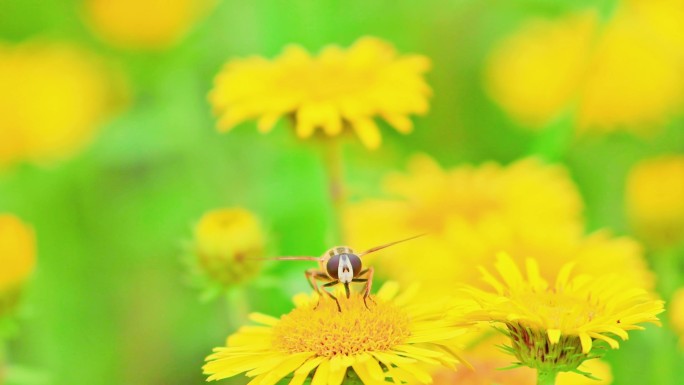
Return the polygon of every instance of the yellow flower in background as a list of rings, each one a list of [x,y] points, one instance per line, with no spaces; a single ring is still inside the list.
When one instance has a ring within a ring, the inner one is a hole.
[[[251,385],[273,385],[285,377],[292,375],[289,385],[301,385],[312,375],[311,385],[340,385],[346,377],[357,376],[364,384],[405,383],[431,383],[429,369],[442,366],[454,369],[459,360],[454,352],[453,339],[467,331],[450,317],[451,308],[445,301],[415,297],[415,291],[407,291],[397,296],[399,288],[396,284],[388,283],[383,286],[374,298],[375,303],[366,308],[361,294],[354,294],[349,299],[339,296],[342,311],[338,311],[336,303],[326,297],[319,300],[318,296],[301,295],[295,298],[296,308],[279,319],[261,314],[252,314],[251,319],[261,325],[243,327],[228,338],[226,347],[216,348],[203,369],[209,380],[218,380],[244,373],[252,379]]]
[[[684,57],[674,51],[677,47],[660,44],[652,34],[644,33],[644,23],[640,16],[627,7],[618,11],[613,20],[603,27],[593,49],[591,62],[586,74],[585,85],[580,91],[578,107],[578,128],[584,131],[609,132],[624,128],[639,132],[653,131],[653,126],[662,126],[681,105],[684,92]],[[665,15],[665,21],[673,15]]]
[[[36,262],[36,243],[33,230],[16,217],[8,214],[0,214],[0,317],[7,315],[14,309],[18,300],[22,285],[34,271]]]
[[[541,372],[554,373],[561,371],[574,371],[585,360],[592,357],[590,353],[597,342],[602,342],[616,350],[619,346],[617,339],[627,340],[629,331],[644,329],[640,324],[647,323],[660,324],[656,315],[663,311],[663,302],[655,299],[646,291],[633,286],[617,274],[577,275],[572,272],[573,264],[566,264],[558,274],[554,282],[550,283],[540,275],[536,259],[526,259],[524,273],[507,254],[500,254],[495,264],[497,277],[481,266],[482,279],[492,288],[488,291],[472,288],[467,290],[481,306],[481,310],[472,313],[473,320],[490,321],[504,324],[511,341],[508,351],[516,357],[521,364],[537,369]]]
[[[684,348],[684,288],[679,288],[673,295],[671,299],[668,304],[668,311],[670,323],[672,328],[679,337],[679,343],[682,348]]]
[[[456,290],[455,281],[479,285],[475,269],[477,265],[490,265],[499,251],[508,251],[518,258],[533,257],[539,260],[542,275],[551,280],[566,262],[577,261],[579,271],[585,273],[615,269],[641,287],[653,288],[653,278],[645,263],[640,245],[628,238],[614,238],[605,230],[587,236],[583,235],[582,203],[578,191],[563,166],[545,164],[535,159],[525,159],[503,166],[490,162],[477,167],[468,165],[444,169],[426,155],[412,158],[407,174],[392,173],[384,179],[385,199],[366,200],[350,205],[345,216],[345,231],[351,244],[369,247],[383,240],[415,234],[428,233],[426,237],[386,251],[380,251],[367,257],[370,263],[376,266],[378,275],[393,278],[404,284],[419,281],[425,290],[435,293]],[[425,258],[415,258],[415,254],[430,256]]]
[[[624,129],[639,132],[647,132],[664,123],[682,104],[684,93],[684,51],[679,43],[684,32],[679,15],[684,14],[684,3],[672,1],[639,1],[624,2],[611,18],[602,25],[593,13],[588,12],[554,20],[532,19],[509,37],[502,40],[492,51],[485,70],[485,82],[491,97],[511,115],[530,128],[541,128],[568,111],[575,110],[578,131],[609,132]]]
[[[195,228],[194,235],[194,250],[200,269],[212,280],[224,286],[230,286],[249,279],[258,273],[262,264],[257,258],[263,257],[265,245],[265,235],[260,222],[256,216],[249,211],[241,208],[227,208],[210,211],[204,214]]]
[[[512,35],[496,46],[488,59],[485,76],[490,95],[509,113],[531,128],[539,129],[569,108],[569,104],[578,91],[589,59],[587,53],[591,49],[593,33],[597,27],[596,17],[592,14],[581,14],[554,21],[546,20],[531,20]]]
[[[667,155],[641,161],[631,171],[628,177],[626,189],[626,202],[628,216],[633,227],[638,234],[655,246],[671,246],[684,240],[684,155]]]
[[[0,44],[0,138],[0,167],[20,161],[48,162],[60,160],[73,154],[90,142],[97,133],[99,126],[113,111],[118,94],[112,72],[98,59],[77,47],[63,43],[39,43],[35,42],[17,45]]]
[[[220,119],[218,124],[221,131],[225,131],[244,121],[256,119],[259,131],[269,132],[282,115],[290,117],[294,123],[296,134],[301,138],[310,138],[319,127],[327,136],[337,136],[348,130],[353,130],[367,148],[378,148],[381,142],[381,135],[374,118],[382,118],[401,133],[409,133],[413,127],[409,115],[426,113],[431,90],[423,78],[430,65],[429,59],[419,55],[399,55],[391,45],[377,38],[366,37],[356,41],[348,50],[332,45],[325,47],[318,56],[313,57],[301,47],[295,45],[287,47],[280,56],[273,60],[256,57],[229,61],[216,78],[214,88],[209,95],[210,101]]]
[[[113,45],[125,48],[138,49],[164,49],[178,42],[190,29],[196,21],[208,11],[215,2],[215,0],[86,0],[84,4],[85,16],[90,27],[103,39]]]

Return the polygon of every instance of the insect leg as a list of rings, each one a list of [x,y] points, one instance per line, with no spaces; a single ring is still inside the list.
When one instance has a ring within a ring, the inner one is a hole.
[[[318,280],[329,280],[329,277],[324,273],[313,268],[305,271],[305,275],[307,280],[313,289],[319,296],[319,301],[314,308],[315,310],[319,306],[320,302],[320,298],[322,297],[322,292],[326,292],[320,288],[318,284]]]
[[[341,307],[337,298],[331,293],[325,290],[321,290],[325,293],[336,302],[337,307],[339,312],[341,312]],[[334,281],[330,282],[329,282],[323,285],[324,288],[331,287],[332,287],[340,283],[339,279]]]
[[[369,299],[373,302],[375,302],[371,296],[370,298],[370,294],[374,272],[374,268],[372,267],[368,267],[370,268],[364,270],[359,273],[359,276],[366,274],[367,278],[357,281],[361,282],[365,281],[366,283],[363,297],[364,303],[368,309],[367,300],[368,299]]]

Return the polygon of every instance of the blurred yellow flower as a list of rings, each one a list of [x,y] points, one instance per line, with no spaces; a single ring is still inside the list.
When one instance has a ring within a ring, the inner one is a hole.
[[[507,112],[531,128],[541,128],[567,111],[574,109],[576,113],[576,123],[579,131],[609,132],[621,129],[646,132],[663,123],[680,107],[684,93],[684,51],[679,43],[684,33],[679,16],[684,12],[684,3],[672,1],[626,1],[605,24],[600,24],[594,13],[588,12],[555,20],[531,20],[494,48],[485,70],[486,84],[490,94]]]
[[[684,288],[679,288],[673,295],[668,305],[668,310],[669,318],[672,329],[676,332],[679,337],[680,346],[684,349]]]
[[[194,249],[200,269],[212,280],[224,286],[230,286],[247,280],[258,273],[262,263],[257,258],[263,256],[265,244],[265,236],[261,225],[256,216],[247,210],[240,208],[227,208],[210,211],[204,214],[195,228],[194,235]]]
[[[33,230],[13,215],[5,214],[0,214],[0,317],[4,316],[10,313],[16,305],[21,290],[21,286],[33,272],[36,262],[36,244]]]
[[[555,165],[546,165],[535,159],[523,159],[504,167],[493,163],[487,163],[478,167],[462,166],[444,170],[433,160],[423,155],[411,159],[408,174],[392,174],[385,178],[384,189],[389,198],[363,201],[350,205],[345,216],[345,230],[351,244],[367,247],[376,244],[381,239],[391,239],[412,234],[428,233],[428,237],[366,257],[377,267],[378,274],[405,283],[421,281],[425,290],[436,292],[455,290],[454,281],[477,285],[475,265],[491,265],[497,252],[507,250],[519,258],[534,257],[539,260],[542,275],[551,280],[568,261],[577,261],[579,272],[591,273],[608,269],[617,270],[638,285],[651,289],[653,280],[643,260],[641,246],[627,238],[615,238],[605,231],[583,236],[582,203],[578,192],[564,167]],[[429,258],[414,258],[425,254]]]
[[[259,57],[231,60],[216,77],[215,86],[208,96],[219,118],[219,130],[225,131],[246,120],[257,119],[259,132],[269,132],[280,117],[286,114],[294,122],[296,133],[300,138],[310,138],[319,127],[329,136],[336,136],[351,128],[367,148],[377,148],[381,142],[381,135],[374,118],[381,117],[401,133],[411,132],[413,125],[408,115],[426,113],[431,90],[422,76],[429,69],[430,61],[425,56],[411,55],[399,56],[391,44],[376,38],[367,37],[357,40],[347,51],[333,45],[325,47],[318,57],[313,57],[300,46],[288,46],[279,57],[271,61]]]
[[[111,74],[100,61],[88,53],[74,46],[61,43],[29,43],[14,46],[0,43],[0,134],[0,167],[23,160],[46,162],[62,159],[79,150],[95,136],[99,125],[112,111],[114,101],[117,96]]]
[[[596,28],[596,18],[591,14],[582,14],[555,21],[543,20],[531,20],[512,35],[503,40],[492,52],[487,63],[485,76],[490,95],[508,112],[532,128],[541,128],[548,122],[569,108],[569,104],[578,91],[589,60],[587,56],[592,44],[592,36]]]
[[[199,18],[206,13],[215,2],[214,0],[86,0],[84,6],[85,16],[92,29],[103,39],[109,43],[119,47],[135,49],[165,49],[172,45],[182,38]]]
[[[243,373],[252,378],[251,385],[273,385],[288,375],[293,374],[289,384],[302,385],[313,371],[311,385],[340,385],[346,377],[356,376],[365,384],[389,384],[388,378],[399,383],[431,383],[431,378],[428,369],[442,366],[454,369],[459,360],[454,352],[453,339],[466,331],[448,316],[450,309],[444,301],[415,298],[415,291],[407,291],[398,296],[398,285],[389,282],[381,288],[368,310],[361,294],[353,294],[349,299],[340,296],[341,312],[334,302],[326,297],[319,300],[318,296],[298,295],[295,299],[296,309],[278,319],[262,314],[252,314],[250,318],[261,326],[245,326],[228,338],[226,347],[216,348],[203,369],[209,380],[217,380]]]
[[[572,274],[573,263],[565,265],[551,284],[539,274],[539,267],[535,259],[526,259],[524,273],[508,255],[500,253],[495,264],[497,277],[481,266],[482,279],[492,288],[488,291],[472,288],[467,290],[481,306],[481,310],[472,313],[473,320],[498,322],[506,326],[511,345],[507,350],[517,358],[520,363],[546,373],[556,373],[562,371],[574,371],[582,362],[591,357],[592,348],[599,340],[614,349],[620,347],[616,338],[628,339],[627,331],[643,329],[639,324],[648,323],[660,324],[656,315],[663,311],[663,301],[655,300],[647,291],[631,286],[629,281],[613,273],[594,276]]]
[[[684,240],[684,155],[668,155],[642,161],[633,168],[628,176],[626,192],[626,202],[628,215],[631,223],[636,232],[655,246],[670,246]]]

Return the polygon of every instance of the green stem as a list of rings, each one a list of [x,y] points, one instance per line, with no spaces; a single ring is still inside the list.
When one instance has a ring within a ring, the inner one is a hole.
[[[328,185],[328,190],[331,202],[333,219],[331,229],[330,238],[331,244],[336,244],[343,245],[345,241],[345,237],[342,224],[345,200],[344,182],[343,173],[343,157],[341,144],[339,140],[329,139],[327,145],[324,149],[324,162],[326,169]]]
[[[6,380],[7,364],[7,352],[5,342],[0,336],[0,385],[1,385],[5,384]]]
[[[229,290],[226,294],[226,303],[227,303],[229,319],[231,326],[238,327],[244,324],[247,319],[250,312],[250,307],[246,295],[246,291],[239,288]]]
[[[529,151],[530,153],[541,157],[549,161],[559,161],[564,157],[573,139],[575,122],[573,113],[569,113],[550,123],[541,131],[533,142]]]
[[[555,385],[556,380],[557,372],[553,371],[546,371],[539,369],[537,371],[537,385]]]

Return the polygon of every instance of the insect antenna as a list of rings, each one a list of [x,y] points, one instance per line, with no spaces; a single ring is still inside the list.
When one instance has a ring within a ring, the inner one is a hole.
[[[369,254],[400,243],[415,239],[424,236],[428,234],[424,233],[412,237],[392,242],[382,245],[374,247],[358,254],[359,258],[367,254]]]

